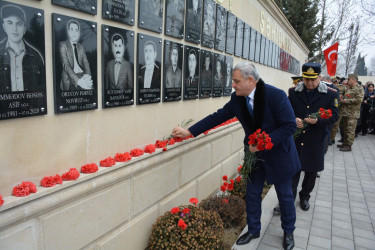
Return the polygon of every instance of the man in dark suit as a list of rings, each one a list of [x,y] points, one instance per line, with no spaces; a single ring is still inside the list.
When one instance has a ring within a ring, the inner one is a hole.
[[[194,49],[190,49],[188,59],[188,74],[186,77],[185,82],[185,86],[188,87],[196,87],[198,86],[199,78],[196,74],[197,58],[196,52]]]
[[[133,71],[131,63],[125,60],[123,57],[125,49],[125,43],[124,39],[121,35],[116,33],[112,37],[111,41],[112,51],[114,58],[107,63],[106,72],[105,89],[126,89],[133,88]]]
[[[299,193],[301,209],[305,211],[309,210],[309,203],[310,193],[314,189],[317,172],[324,170],[324,156],[328,134],[332,124],[336,122],[338,118],[337,91],[320,81],[321,65],[316,63],[306,63],[302,66],[303,76],[303,83],[298,84],[295,88],[289,89],[289,98],[296,117],[297,128],[303,128],[305,122],[309,125],[295,141],[302,169],[305,173],[302,185],[302,189]],[[332,117],[328,119],[316,118],[310,117],[310,114],[318,112],[320,108],[331,109],[332,113]],[[297,188],[299,182],[301,171],[299,171],[293,178],[292,184],[294,199],[296,198]]]
[[[143,89],[147,89],[152,88],[150,89],[160,88],[161,82],[161,72],[160,65],[156,60],[157,52],[155,43],[152,41],[147,41],[144,46],[144,52],[145,64],[140,70],[139,75],[138,73],[139,84],[139,88]]]
[[[250,176],[250,180],[247,184],[246,197],[246,204],[248,231],[237,240],[237,245],[243,245],[248,243],[253,239],[259,237],[261,228],[260,220],[261,216],[261,195],[265,179],[270,184],[274,184],[277,192],[281,210],[281,225],[284,231],[284,236],[283,245],[285,249],[292,249],[294,246],[293,232],[295,228],[296,215],[293,196],[292,192],[291,179],[300,169],[300,163],[293,139],[293,135],[296,129],[296,122],[293,110],[287,97],[283,91],[265,83],[259,77],[257,70],[253,64],[249,62],[243,62],[235,66],[232,76],[233,81],[232,86],[236,91],[231,95],[231,100],[222,108],[193,125],[188,130],[177,126],[173,130],[172,135],[178,137],[183,137],[191,135],[197,136],[203,132],[214,127],[231,118],[237,117],[243,128],[245,133],[244,143],[245,147],[245,151],[249,151],[258,155],[260,161],[257,161],[257,168],[253,170]],[[256,153],[258,150],[254,147],[248,145],[248,138],[256,129],[260,129],[268,133],[274,145],[272,149]],[[252,106],[253,111],[251,116],[248,106]]]
[[[67,33],[68,39],[59,43],[59,50],[61,63],[63,68],[61,76],[61,80],[60,87],[62,91],[66,91],[86,89],[93,89],[93,82],[91,77],[91,73],[89,63],[87,59],[86,52],[83,46],[79,43],[80,35],[80,26],[78,21],[72,19],[67,22]]]

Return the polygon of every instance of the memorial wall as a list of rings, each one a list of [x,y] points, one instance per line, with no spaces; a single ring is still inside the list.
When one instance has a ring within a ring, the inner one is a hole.
[[[57,214],[61,222],[72,214],[66,206],[82,208],[87,200],[100,198],[107,202],[99,207],[109,212],[113,209],[104,205],[130,207],[114,211],[120,220],[98,216],[102,210],[93,208],[92,216],[104,223],[114,220],[114,224],[109,224],[83,242],[78,241],[71,245],[71,249],[111,242],[103,239],[118,234],[119,222],[126,229],[133,228],[141,218],[151,218],[168,209],[170,200],[182,201],[186,191],[203,198],[214,191],[224,169],[232,174],[241,161],[243,133],[240,126],[235,122],[211,132],[207,135],[177,143],[163,150],[144,154],[125,163],[117,163],[111,168],[104,168],[101,161],[120,153],[129,152],[168,138],[173,127],[191,119],[196,121],[215,111],[229,101],[231,93],[231,75],[233,66],[242,61],[254,62],[264,82],[286,90],[292,86],[290,76],[299,75],[301,66],[307,58],[308,50],[273,1],[237,0],[101,0],[72,1],[62,0],[15,0],[0,2],[1,17],[0,38],[0,129],[2,149],[0,153],[0,192],[5,202],[0,208],[0,241],[11,244],[17,241],[14,232],[31,233],[21,243],[32,239],[31,249],[52,249],[51,243],[59,237],[49,218]],[[39,186],[43,177],[61,175],[71,168],[81,169],[85,164],[97,164],[99,171],[91,175],[82,174],[77,181],[66,181],[51,189]],[[39,191],[26,197],[12,197],[13,188],[23,181],[33,182]],[[167,191],[157,186],[149,186],[148,194],[137,193],[142,187],[136,180],[147,185],[165,180],[162,173],[177,180],[168,180],[173,189]],[[145,247],[145,238],[137,238],[140,246]],[[201,184],[202,179],[210,180],[209,184]]]

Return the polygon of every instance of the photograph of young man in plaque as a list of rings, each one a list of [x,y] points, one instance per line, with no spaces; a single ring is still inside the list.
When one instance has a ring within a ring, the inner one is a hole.
[[[226,45],[225,49],[226,53],[233,55],[234,53],[235,45],[236,27],[236,16],[230,12],[228,10],[227,14],[227,18],[226,37]]]
[[[197,99],[198,97],[199,75],[199,49],[187,46],[185,46],[185,68],[184,73],[185,77],[184,84],[184,99]]]
[[[97,23],[62,15],[56,14],[52,14],[53,25],[53,29],[54,58],[54,80],[55,102],[55,113],[62,113],[93,109],[97,109]]]
[[[224,55],[216,54],[215,55],[215,72],[213,80],[213,97],[217,97],[222,96],[223,91],[224,79],[223,68],[224,70],[224,61],[225,57]]]
[[[181,99],[182,75],[182,66],[183,48],[182,44],[176,43],[171,41],[165,40],[164,47],[164,101],[177,101]]]
[[[236,32],[235,49],[235,56],[241,57],[242,55],[243,44],[244,26],[244,22],[238,18],[236,18]]]
[[[45,42],[44,41],[44,11],[38,9],[2,1],[0,3],[0,18],[2,24],[0,28],[0,95],[1,99],[0,104],[0,120],[5,119],[27,117],[25,116],[43,115],[47,113],[46,96],[46,83],[44,53]],[[10,94],[13,98],[7,98]]]
[[[129,25],[134,25],[135,21],[135,0],[125,0],[127,1],[119,0],[103,0],[102,9],[102,16],[103,18],[122,23]]]
[[[212,0],[205,0],[204,2],[203,15],[203,25],[202,30],[203,28],[202,41],[202,45],[206,47],[212,48],[214,47],[215,33],[215,24],[216,14],[215,9],[216,3]]]
[[[137,69],[137,103],[140,104],[153,103],[160,102],[161,74],[161,42],[160,38],[153,37],[148,35],[138,33],[138,51],[137,60],[138,64]]]
[[[139,0],[138,22],[138,27],[160,33],[162,32],[163,10],[164,0]]]
[[[97,0],[74,0],[76,1],[68,0],[52,0],[52,3],[58,5],[66,7],[80,11],[88,13],[95,15],[97,14]]]
[[[226,40],[226,31],[227,17],[227,13],[226,9],[218,4],[217,3],[216,14],[216,22],[215,41],[215,49],[220,50],[218,51],[223,51],[225,50]]]
[[[185,0],[166,0],[165,29],[165,33],[166,35],[178,38],[183,38],[184,25],[185,5]]]
[[[185,40],[194,43],[198,44],[200,43],[201,35],[202,13],[202,1],[200,0],[186,0],[186,5],[187,13],[186,11],[185,36]]]
[[[201,74],[200,94],[200,98],[207,98],[211,96],[212,92],[212,52],[207,51],[205,50],[201,50],[201,71],[200,76]]]
[[[128,105],[132,105],[134,102],[133,98],[134,78],[133,74],[134,60],[134,35],[133,31],[102,25],[102,41],[103,65],[105,65],[102,70],[103,80],[103,108]]]
[[[225,58],[226,71],[225,73],[224,90],[223,95],[226,96],[230,96],[232,91],[232,77],[233,61],[233,57],[227,56]]]

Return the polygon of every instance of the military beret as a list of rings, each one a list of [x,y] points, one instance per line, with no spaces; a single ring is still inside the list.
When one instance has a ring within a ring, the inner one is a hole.
[[[358,75],[353,73],[354,74],[349,74],[348,77],[349,78],[357,79],[355,80],[358,81]]]
[[[15,5],[4,5],[1,9],[1,17],[2,19],[7,18],[11,16],[16,16],[20,18],[24,23],[26,19],[24,11],[22,9]]]
[[[314,79],[318,77],[321,72],[321,65],[317,63],[309,62],[302,65],[302,73],[303,71],[302,77],[305,78],[309,78]]]

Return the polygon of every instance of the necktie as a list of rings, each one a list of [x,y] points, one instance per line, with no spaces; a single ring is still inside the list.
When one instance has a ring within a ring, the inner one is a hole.
[[[247,108],[249,112],[249,113],[253,118],[253,109],[250,102],[250,98],[248,95],[246,98],[246,102]]]

